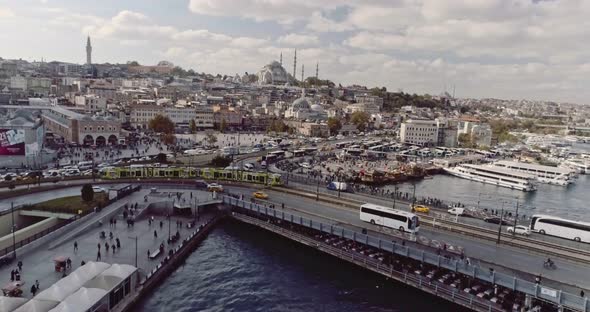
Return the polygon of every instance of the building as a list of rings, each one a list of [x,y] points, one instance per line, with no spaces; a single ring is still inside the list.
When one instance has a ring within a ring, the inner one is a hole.
[[[82,108],[88,113],[94,114],[94,113],[102,111],[106,111],[107,107],[107,100],[91,93],[90,95],[78,95],[74,97],[74,103],[77,108]]]
[[[327,137],[330,135],[330,131],[328,126],[327,124],[307,122],[303,122],[297,130],[301,134],[308,137]]]
[[[355,99],[357,103],[362,103],[375,105],[380,109],[378,110],[382,110],[383,106],[383,100],[381,97],[365,94],[355,94]]]
[[[469,135],[471,141],[479,146],[491,146],[492,134],[492,130],[489,124],[481,122],[478,118],[473,117],[469,116],[463,116],[459,118],[457,135],[465,134]]]
[[[104,98],[108,100],[112,100],[115,99],[116,93],[116,88],[110,83],[106,81],[102,80],[98,80],[91,83],[88,87],[88,93],[90,94],[94,94],[100,97]]]
[[[43,123],[37,112],[30,111],[22,109],[10,109],[3,107],[0,110],[1,114],[0,121],[0,157],[8,156],[13,157],[13,160],[18,163],[29,163],[28,158],[36,156],[43,147],[45,132]]]
[[[165,115],[164,108],[156,105],[151,105],[138,104],[129,106],[130,114],[129,113],[131,126],[137,129],[148,129],[149,121],[158,115]]]
[[[14,76],[10,77],[10,89],[27,91],[27,80],[26,78],[19,75]]]
[[[197,106],[195,110],[195,118],[194,116],[195,123],[197,128],[201,130],[214,128],[215,119],[214,117],[214,113],[212,107],[206,106]]]
[[[438,134],[438,126],[436,120],[424,120],[410,119],[402,123],[400,129],[400,140],[402,143],[409,144],[424,146],[436,146],[439,139]]]
[[[258,83],[261,85],[283,85],[289,82],[289,77],[286,71],[280,63],[276,61],[274,61],[269,64],[265,65],[257,74],[258,78]]]
[[[345,108],[345,112],[349,114],[351,114],[355,112],[364,112],[370,115],[372,115],[379,114],[381,110],[380,108],[377,104],[371,103],[353,103],[355,104],[350,104]]]
[[[192,107],[165,107],[164,110],[164,114],[173,122],[178,126],[188,126],[191,120],[196,119],[196,109]]]
[[[306,119],[310,116],[311,112],[311,106],[308,100],[304,97],[295,100],[284,113],[284,117],[287,118],[302,119]]]

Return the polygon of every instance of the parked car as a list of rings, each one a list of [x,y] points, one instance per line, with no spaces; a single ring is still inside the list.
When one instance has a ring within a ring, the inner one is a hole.
[[[457,215],[460,216],[464,214],[465,210],[464,208],[454,207],[448,210],[447,211],[447,212],[453,215]]]
[[[102,193],[106,191],[104,188],[97,186],[92,186],[92,188],[95,194],[96,193]]]
[[[522,225],[517,225],[516,227],[512,226],[507,228],[507,232],[521,235],[528,236],[532,233],[531,232],[530,228],[527,227]]]

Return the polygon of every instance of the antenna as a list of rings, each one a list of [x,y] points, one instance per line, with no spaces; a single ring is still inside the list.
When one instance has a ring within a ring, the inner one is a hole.
[[[303,83],[304,79],[304,64],[302,64],[301,75],[301,80]]]

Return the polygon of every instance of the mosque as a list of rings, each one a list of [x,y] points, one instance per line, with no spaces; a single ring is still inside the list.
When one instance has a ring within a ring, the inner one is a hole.
[[[258,78],[258,83],[262,85],[286,85],[289,81],[289,76],[287,72],[279,62],[274,61],[269,64],[265,65],[257,74]]]

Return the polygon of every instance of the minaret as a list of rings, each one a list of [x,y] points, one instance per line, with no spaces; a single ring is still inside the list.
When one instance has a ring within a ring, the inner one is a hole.
[[[282,60],[282,51],[280,54],[280,65],[282,66],[283,65]]]
[[[303,83],[304,79],[304,64],[302,64],[301,75],[301,80]]]
[[[88,36],[87,40],[86,51],[86,56],[87,60],[86,63],[87,65],[91,65],[92,63],[92,49],[90,37]]]
[[[319,74],[318,76],[319,70],[319,62],[317,62],[316,64],[316,68],[315,77],[317,81],[319,76]]]
[[[293,72],[293,79],[296,80],[296,72],[297,56],[297,50],[295,49],[294,57]]]

